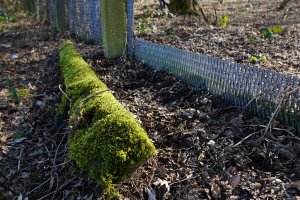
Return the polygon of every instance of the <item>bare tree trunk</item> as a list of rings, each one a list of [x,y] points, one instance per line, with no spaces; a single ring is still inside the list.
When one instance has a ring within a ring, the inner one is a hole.
[[[197,15],[201,14],[207,24],[209,21],[202,8],[199,2],[199,0],[171,0],[170,3],[169,7],[168,5],[170,11],[173,12],[181,14],[188,14]]]
[[[290,1],[291,0],[283,0],[277,10],[278,11],[283,10]]]
[[[169,9],[171,12],[183,14],[197,14],[195,13],[194,4],[194,0],[171,0],[169,5]]]

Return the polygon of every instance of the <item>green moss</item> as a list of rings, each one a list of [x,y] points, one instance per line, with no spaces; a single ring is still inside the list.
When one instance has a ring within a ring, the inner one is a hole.
[[[11,138],[13,140],[19,139],[25,136],[23,135],[25,134],[18,133],[16,133],[12,135]]]
[[[66,96],[63,95],[61,98],[61,100],[57,108],[56,109],[56,114],[57,116],[61,116],[66,113],[66,112],[69,108],[69,103],[70,103],[68,99],[67,100]]]
[[[94,96],[94,97],[87,100],[83,102],[82,99],[77,100],[74,105],[72,110],[70,112],[72,116],[76,116],[76,114],[80,113],[81,117],[81,122],[79,128],[86,127],[90,126],[90,124],[98,120],[106,117],[106,116],[115,112],[119,112],[120,110],[124,110],[123,106],[118,102],[110,92],[106,91],[104,91],[104,92]],[[75,117],[76,121],[78,117]],[[74,123],[74,121],[71,122]]]
[[[104,186],[105,191],[108,195],[108,198],[119,197],[115,192],[113,185],[129,177],[133,172],[156,152],[155,148],[149,139],[146,132],[136,122],[134,118],[114,97],[110,91],[106,91],[107,87],[104,83],[99,80],[96,75],[75,49],[72,43],[68,41],[61,45],[60,58],[60,64],[66,88],[66,93],[73,103],[72,108],[70,108],[70,123],[76,123],[77,130],[70,136],[69,141],[70,157],[74,159],[82,171],[88,171],[90,176]],[[60,110],[64,110],[67,99],[63,97]],[[80,119],[79,121],[74,121]]]
[[[145,158],[150,158],[155,153],[155,149],[149,140],[145,132],[125,110],[122,110],[106,117],[95,122],[92,127],[87,130],[83,129],[79,130],[73,136],[70,140],[70,147],[71,157],[76,160],[81,169],[87,169],[92,177],[98,180],[103,184],[101,176],[103,176],[106,181],[109,177],[113,183],[123,180],[128,177],[131,173],[133,171],[145,161]]]

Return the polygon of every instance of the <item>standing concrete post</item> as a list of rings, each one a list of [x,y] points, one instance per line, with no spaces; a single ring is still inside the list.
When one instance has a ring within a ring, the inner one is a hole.
[[[66,0],[56,0],[56,5],[57,21],[57,27],[59,31],[65,31],[67,28],[67,23],[66,6]]]
[[[101,0],[101,4],[102,30],[102,39],[105,57],[108,58],[114,58],[122,56],[126,50],[126,0]]]

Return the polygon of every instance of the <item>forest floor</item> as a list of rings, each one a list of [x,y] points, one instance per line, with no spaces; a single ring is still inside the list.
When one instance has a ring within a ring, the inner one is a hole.
[[[157,154],[135,172],[131,178],[117,185],[118,192],[124,195],[124,199],[146,199],[151,192],[156,194],[158,199],[300,199],[300,138],[294,135],[295,130],[289,127],[282,126],[275,120],[271,127],[267,126],[268,121],[247,114],[243,109],[233,107],[204,91],[195,91],[173,76],[162,71],[154,71],[143,64],[127,58],[111,60],[105,59],[99,45],[86,45],[75,40],[78,48],[87,62],[93,67],[100,79],[106,83],[115,96],[136,118],[147,132],[157,148]],[[58,46],[67,37],[53,32],[49,28],[37,25],[32,22],[24,20],[13,24],[6,24],[0,32],[0,150],[0,199],[82,199],[96,199],[101,193],[101,189],[94,180],[89,180],[86,174],[79,171],[74,162],[69,159],[68,154],[67,137],[69,133],[67,126],[67,118],[59,118],[54,114],[62,93],[58,59]]]
[[[216,1],[208,1],[202,0],[201,4],[209,23],[206,23],[202,15],[196,16],[182,16],[170,15],[167,9],[163,10],[159,9],[157,3],[151,3],[136,6],[135,29],[135,34],[139,37],[152,42],[159,43],[223,59],[227,59],[242,63],[266,67],[280,71],[285,71],[299,76],[300,70],[300,1],[296,0],[291,0],[285,9],[279,11],[275,10],[279,7],[281,0],[227,0],[221,4]],[[270,33],[261,31],[261,27],[269,29]],[[277,27],[279,32],[273,31],[274,27]]]

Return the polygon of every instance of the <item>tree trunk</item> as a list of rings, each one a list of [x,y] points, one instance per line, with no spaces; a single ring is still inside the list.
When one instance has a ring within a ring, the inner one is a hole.
[[[291,0],[283,0],[280,5],[277,9],[277,11],[283,10],[289,2]]]
[[[170,11],[174,13],[185,14],[196,14],[195,4],[194,1],[196,0],[170,0],[169,9]]]

